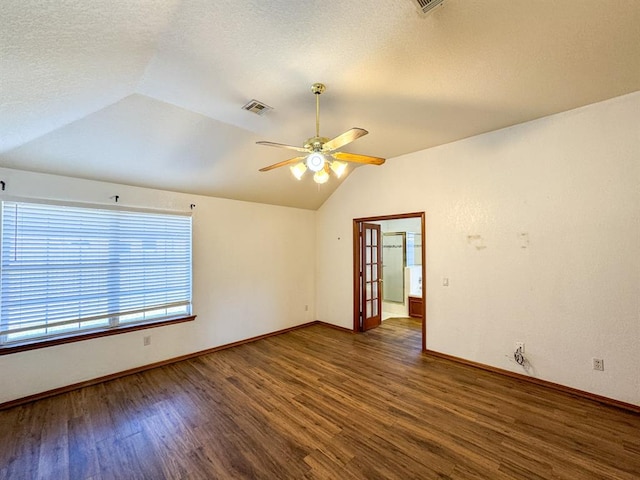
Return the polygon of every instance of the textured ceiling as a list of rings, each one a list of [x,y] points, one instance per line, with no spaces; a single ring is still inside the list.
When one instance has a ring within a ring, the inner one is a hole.
[[[448,0],[429,15],[420,15],[413,0],[326,1],[296,0],[245,1],[239,0],[3,0],[0,36],[0,166],[237,199],[317,209],[340,183],[334,178],[319,187],[308,177],[295,182],[286,167],[261,174],[258,168],[289,158],[292,152],[254,145],[258,139],[300,145],[315,132],[315,100],[309,89],[313,82],[325,82],[328,91],[321,97],[321,135],[331,138],[354,126],[371,132],[343,150],[389,158],[640,90],[640,0],[526,0]],[[253,97],[275,108],[262,117],[240,110]]]

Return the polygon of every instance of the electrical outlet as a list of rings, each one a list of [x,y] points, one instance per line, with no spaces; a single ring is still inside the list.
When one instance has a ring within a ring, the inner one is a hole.
[[[143,346],[149,346],[151,343],[151,336],[144,336],[143,339]]]
[[[305,305],[305,311],[308,311],[308,305]]]
[[[604,361],[603,359],[593,358],[593,370],[602,371],[604,371]]]
[[[442,280],[442,286],[449,286],[449,278],[447,277],[443,277]]]
[[[516,352],[519,348],[522,354],[523,353],[525,352],[525,346],[524,342],[515,342],[515,348]]]

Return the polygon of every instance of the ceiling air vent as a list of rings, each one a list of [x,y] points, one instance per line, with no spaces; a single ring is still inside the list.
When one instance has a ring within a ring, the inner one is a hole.
[[[424,14],[426,14],[444,2],[444,0],[414,0],[414,1],[417,5],[420,11]]]
[[[253,99],[243,106],[242,109],[249,111],[258,115],[262,115],[269,111],[273,109],[273,108],[257,100]]]

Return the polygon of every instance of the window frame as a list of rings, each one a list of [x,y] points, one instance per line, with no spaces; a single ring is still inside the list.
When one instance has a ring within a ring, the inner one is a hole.
[[[71,332],[54,336],[45,336],[38,338],[31,338],[6,344],[0,344],[0,356],[8,354],[48,347],[131,332],[147,329],[193,321],[197,317],[191,310],[193,303],[193,294],[190,290],[189,298],[191,307],[188,313],[180,313],[173,316],[168,316],[139,321],[100,328],[93,328],[89,330]],[[160,215],[172,215],[191,216],[187,213],[172,211],[167,211],[106,205],[101,205],[72,202],[64,202],[52,200],[43,200],[3,196],[0,200],[0,216],[4,202],[11,202],[47,205],[51,206],[72,207],[99,210],[109,210]],[[190,237],[190,262],[189,269],[190,283],[193,279],[193,261],[192,257],[193,239],[193,232],[191,226]],[[2,235],[0,230],[0,246],[1,248]],[[0,269],[0,282],[2,279],[2,273]]]

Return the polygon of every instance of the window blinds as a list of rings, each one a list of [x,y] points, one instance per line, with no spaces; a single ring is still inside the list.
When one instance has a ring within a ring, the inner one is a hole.
[[[84,330],[100,329],[188,314],[191,307],[191,218],[187,216],[98,209],[6,201],[2,203],[0,295],[0,343],[4,344],[78,333]]]

